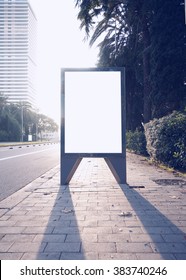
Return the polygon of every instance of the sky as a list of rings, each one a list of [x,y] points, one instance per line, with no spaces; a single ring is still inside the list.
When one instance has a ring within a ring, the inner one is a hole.
[[[84,42],[85,32],[79,28],[80,22],[77,18],[78,10],[75,6],[75,0],[29,0],[32,7],[37,18],[37,94],[38,108],[40,112],[54,119],[59,125],[60,121],[60,69],[67,67],[95,67],[97,62],[98,50],[95,46],[90,48],[88,42]]]

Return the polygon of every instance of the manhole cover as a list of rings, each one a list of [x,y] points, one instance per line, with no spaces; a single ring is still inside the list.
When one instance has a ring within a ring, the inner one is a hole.
[[[172,185],[170,186],[175,185],[182,185],[180,186],[186,185],[186,181],[185,181],[181,179],[156,179],[158,180],[153,180],[154,182],[160,185],[165,185],[163,186]]]

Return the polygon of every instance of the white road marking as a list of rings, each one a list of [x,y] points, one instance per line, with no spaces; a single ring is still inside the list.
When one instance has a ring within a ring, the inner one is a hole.
[[[55,147],[53,147],[51,148],[42,150],[28,153],[19,155],[13,156],[2,158],[1,157],[0,161],[2,161],[14,158],[25,156],[33,154],[39,153],[50,150],[55,149]]]

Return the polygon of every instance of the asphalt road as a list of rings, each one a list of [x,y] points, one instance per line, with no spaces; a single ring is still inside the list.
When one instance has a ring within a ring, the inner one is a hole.
[[[29,183],[43,174],[47,171],[59,164],[60,149],[59,144],[50,144],[46,145],[40,144],[42,145],[28,145],[24,146],[4,147],[0,147],[0,201],[12,194]]]

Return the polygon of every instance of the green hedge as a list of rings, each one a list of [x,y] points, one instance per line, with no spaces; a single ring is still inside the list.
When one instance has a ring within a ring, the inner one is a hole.
[[[165,164],[169,166],[179,170],[186,171],[186,113],[174,112],[169,115],[159,119],[155,119],[144,125],[145,133],[147,144],[147,150],[149,154],[152,158]]]
[[[146,145],[146,140],[144,132],[140,131],[137,128],[134,132],[130,131],[129,130],[126,134],[126,148],[131,151],[134,151],[136,154],[145,155],[145,156],[149,154],[147,154]]]

